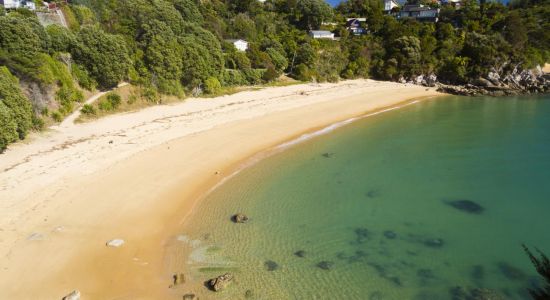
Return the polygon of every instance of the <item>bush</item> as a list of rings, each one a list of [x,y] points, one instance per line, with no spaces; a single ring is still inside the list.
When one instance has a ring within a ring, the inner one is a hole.
[[[57,122],[61,122],[63,118],[62,114],[60,112],[56,111],[54,112],[52,112],[51,115],[52,119]]]
[[[97,111],[96,111],[95,107],[89,104],[85,104],[81,109],[81,112],[86,115],[96,115]]]
[[[276,80],[279,76],[279,74],[273,65],[269,65],[267,69],[264,73],[262,77],[266,82],[268,82]]]
[[[114,108],[113,107],[111,103],[111,102],[106,99],[104,99],[98,102],[98,108],[103,111],[110,111]]]
[[[18,136],[17,129],[17,124],[14,119],[8,107],[0,100],[0,120],[2,120],[0,123],[0,153],[6,149],[7,145],[17,140]]]
[[[119,107],[121,103],[121,96],[115,93],[108,93],[106,99],[107,97],[107,101],[111,104],[112,109],[115,109]]]
[[[217,79],[213,77],[209,77],[204,83],[204,89],[207,94],[214,94],[219,93],[221,89],[221,85],[218,79]]]
[[[245,77],[244,73],[238,70],[229,70],[225,69],[223,75],[223,84],[227,86],[245,85],[248,83],[246,78]]]
[[[248,83],[251,84],[258,84],[262,82],[263,73],[265,72],[265,69],[250,69],[248,70],[244,70],[243,72],[245,76]]]

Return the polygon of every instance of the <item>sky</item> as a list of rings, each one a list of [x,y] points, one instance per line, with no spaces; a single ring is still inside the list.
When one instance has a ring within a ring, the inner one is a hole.
[[[335,6],[340,3],[340,0],[326,0],[330,5]]]

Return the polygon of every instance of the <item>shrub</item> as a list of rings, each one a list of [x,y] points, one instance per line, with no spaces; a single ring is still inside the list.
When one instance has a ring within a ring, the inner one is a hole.
[[[54,112],[52,112],[51,115],[52,119],[57,122],[61,122],[63,118],[62,114],[60,112],[56,111]]]
[[[263,79],[264,80],[268,82],[271,81],[276,80],[279,76],[279,74],[273,65],[269,65],[264,73],[262,77]]]
[[[89,104],[85,104],[81,109],[81,112],[86,115],[96,115],[97,112],[95,107]]]
[[[207,94],[215,94],[221,91],[221,85],[218,79],[217,79],[213,77],[209,77],[204,83],[204,89]]]
[[[107,94],[107,101],[110,102],[112,109],[115,109],[119,107],[121,103],[121,96],[115,93],[111,93]]]
[[[17,140],[18,136],[17,129],[17,124],[14,119],[8,107],[4,105],[5,104],[0,100],[0,120],[2,120],[0,123],[0,153],[6,149],[7,145]]]
[[[111,102],[105,99],[104,99],[98,102],[98,108],[103,111],[109,111],[113,109]]]

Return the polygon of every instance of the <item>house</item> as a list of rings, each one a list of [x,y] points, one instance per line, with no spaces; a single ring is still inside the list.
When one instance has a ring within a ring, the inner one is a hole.
[[[348,18],[346,24],[346,28],[351,34],[356,35],[360,35],[367,34],[367,30],[360,24],[366,22],[366,18]]]
[[[397,18],[401,19],[408,18],[413,18],[419,20],[417,21],[422,21],[437,22],[440,9],[438,8],[432,8],[419,4],[412,5],[406,5],[401,9],[397,15]]]
[[[395,0],[384,0],[384,12],[388,13],[389,15],[394,8],[399,7],[399,3]]]
[[[30,10],[35,10],[36,8],[34,1],[28,0],[0,0],[0,5],[4,7],[6,9],[11,9],[26,8]]]
[[[443,5],[448,5],[454,7],[458,9],[460,8],[462,4],[462,0],[442,0],[441,3]]]
[[[334,33],[333,33],[329,31],[314,30],[309,32],[310,37],[311,37],[315,39],[329,39],[334,40]]]
[[[246,51],[248,48],[248,42],[244,40],[240,39],[227,39],[226,42],[233,44],[235,48],[239,51]]]

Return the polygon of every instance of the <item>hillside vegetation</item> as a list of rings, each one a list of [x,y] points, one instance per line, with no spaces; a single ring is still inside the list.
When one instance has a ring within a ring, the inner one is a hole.
[[[214,93],[224,86],[251,85],[273,81],[284,73],[298,80],[336,81],[342,78],[369,77],[390,80],[408,79],[421,74],[436,74],[440,81],[454,84],[467,83],[492,70],[505,71],[515,68],[531,68],[550,60],[550,0],[520,0],[506,5],[465,0],[460,10],[450,7],[442,7],[438,23],[420,22],[413,19],[399,20],[383,13],[381,0],[350,0],[333,9],[322,0],[269,0],[264,3],[252,0],[73,0],[70,5],[61,6],[70,28],[54,25],[43,28],[33,12],[26,10],[0,12],[0,152],[10,143],[23,138],[32,129],[39,129],[46,123],[59,121],[75,109],[75,104],[83,100],[83,90],[110,89],[124,80],[138,87],[142,98],[155,103],[164,95],[183,97],[187,94]],[[352,36],[345,28],[345,17],[366,17],[367,35]],[[314,40],[307,35],[310,29],[326,29],[334,31],[340,40]],[[249,43],[248,51],[242,53],[225,39],[246,39]]]

